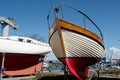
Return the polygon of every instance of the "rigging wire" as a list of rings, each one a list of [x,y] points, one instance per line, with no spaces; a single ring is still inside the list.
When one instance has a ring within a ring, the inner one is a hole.
[[[86,14],[81,11],[74,8],[64,3],[64,5],[78,12],[86,17],[99,31],[100,33],[100,35],[103,41],[103,36],[102,32],[98,26],[89,18]]]
[[[49,30],[50,30],[50,26],[49,19],[50,14],[54,5],[53,4],[50,8],[47,18],[47,21]]]
[[[62,19],[64,19],[63,14],[62,5],[60,5],[60,7]]]
[[[100,33],[100,35],[103,41],[103,35],[101,29],[92,21],[93,20],[89,18],[86,14],[79,10],[72,7],[67,4],[66,5],[63,1],[59,8],[55,8],[55,5],[52,5],[48,14],[47,19],[49,31],[50,29],[49,16],[52,10],[52,8],[57,9],[61,9],[61,11],[62,19],[63,19],[62,6],[63,5],[64,5],[76,11],[84,16],[97,28]],[[86,27],[85,21],[85,17],[84,20],[84,24]],[[54,13],[55,17],[56,17],[55,11]]]
[[[85,16],[83,16],[84,26],[86,29],[86,20]]]

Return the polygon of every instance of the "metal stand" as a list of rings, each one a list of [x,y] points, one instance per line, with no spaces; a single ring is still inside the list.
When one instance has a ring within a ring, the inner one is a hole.
[[[39,61],[40,62],[42,62],[42,64],[40,72],[38,72],[42,75],[38,78],[41,79],[43,76],[43,67],[44,57],[42,56]]]
[[[95,69],[93,73],[93,74],[89,80],[99,80],[99,72],[101,68],[102,64],[103,63],[100,63],[95,65]]]
[[[98,71],[94,70],[93,74],[89,80],[97,80],[97,72]]]
[[[0,80],[2,80],[3,76],[4,65],[5,61],[5,53],[2,53],[2,62],[0,74]]]
[[[64,80],[70,80],[69,75],[69,70],[68,72],[67,66],[64,65]]]

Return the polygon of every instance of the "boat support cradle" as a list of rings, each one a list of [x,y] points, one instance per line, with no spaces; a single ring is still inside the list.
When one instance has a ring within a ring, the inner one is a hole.
[[[103,63],[99,63],[94,65],[94,70],[91,72],[93,72],[91,76],[88,80],[99,80],[99,72],[101,69],[102,64],[105,64]],[[64,80],[73,80],[71,79],[72,77],[67,67],[67,66],[64,65],[63,70],[64,68]]]
[[[3,72],[5,68],[4,69],[5,58],[5,54],[7,53],[2,53],[2,62],[0,74],[0,80],[2,80],[3,76]]]
[[[63,70],[64,68],[64,80],[70,80],[70,79],[69,75],[70,77],[69,69],[68,71],[67,66],[64,65],[63,68],[64,66]]]
[[[99,64],[95,64],[94,68],[93,73],[89,80],[99,80],[99,70],[100,72],[102,65],[105,63],[97,63]]]
[[[4,77],[5,75],[4,76],[3,72],[5,69],[5,65],[4,67],[5,61],[5,57],[6,53],[2,53],[2,63],[0,73],[0,80],[17,80],[24,79],[35,78],[37,76],[33,75],[30,75],[17,77]],[[42,69],[40,71],[41,75],[40,78],[44,77],[43,76],[43,64],[44,58],[43,56],[39,62],[42,62]]]

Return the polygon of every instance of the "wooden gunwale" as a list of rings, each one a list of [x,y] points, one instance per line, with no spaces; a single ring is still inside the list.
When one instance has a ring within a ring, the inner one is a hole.
[[[74,24],[66,21],[62,19],[57,18],[55,21],[55,23],[53,25],[52,30],[50,30],[50,32],[49,36],[51,37],[56,30],[59,29],[63,28],[69,30],[74,31],[78,33],[80,33],[89,37],[93,39],[99,43],[103,46],[103,40],[98,36],[94,33],[84,28],[83,28],[80,26]],[[59,26],[58,27],[58,25],[59,25]],[[50,38],[49,37],[49,39],[50,39]]]

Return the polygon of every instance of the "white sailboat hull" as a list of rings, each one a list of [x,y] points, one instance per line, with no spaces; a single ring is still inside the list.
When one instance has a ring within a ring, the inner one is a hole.
[[[38,44],[40,45],[36,44],[29,43],[23,42],[22,42],[11,40],[4,39],[0,39],[0,46],[1,44],[0,48],[0,52],[3,53],[14,53],[18,54],[16,53],[21,54],[36,54],[45,55],[45,53],[47,53],[51,51],[51,48],[48,46]]]
[[[21,41],[9,38],[10,37],[6,38],[2,37],[1,39],[0,37],[0,66],[4,66],[1,68],[4,68],[3,73],[4,75],[9,76],[14,76],[29,75],[33,74],[40,71],[42,68],[42,62],[43,62],[42,60],[46,54],[50,52],[51,50],[51,49],[48,44],[43,43],[39,44],[41,43],[38,41],[33,40],[34,42],[35,43],[30,42],[32,43],[22,41],[21,43]],[[3,55],[4,57],[4,62],[3,59]],[[13,38],[15,38],[14,36]],[[21,36],[20,38],[22,38]],[[24,40],[24,37],[23,38]],[[5,65],[2,65],[3,64]]]

